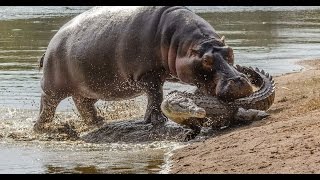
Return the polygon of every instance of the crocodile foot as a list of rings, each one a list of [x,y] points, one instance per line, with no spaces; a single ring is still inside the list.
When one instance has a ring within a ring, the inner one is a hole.
[[[241,108],[240,107],[234,118],[236,119],[234,120],[241,121],[247,121],[251,122],[253,121],[257,121],[269,116],[269,114],[264,111],[253,109],[248,109],[248,110]]]

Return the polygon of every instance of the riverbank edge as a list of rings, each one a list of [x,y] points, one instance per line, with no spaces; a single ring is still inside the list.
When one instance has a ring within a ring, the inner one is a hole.
[[[257,131],[269,130],[267,126],[272,126],[272,123],[281,123],[282,119],[285,123],[293,118],[304,119],[309,118],[310,114],[318,114],[320,111],[318,106],[314,109],[308,111],[295,114],[294,112],[289,113],[290,109],[282,111],[281,108],[285,107],[288,104],[299,107],[305,104],[295,98],[302,93],[295,94],[294,89],[306,88],[302,86],[292,86],[296,88],[288,87],[294,85],[295,81],[303,81],[307,82],[312,79],[320,75],[320,59],[316,59],[312,60],[303,60],[295,62],[299,65],[303,66],[303,70],[296,72],[288,73],[274,77],[277,86],[276,91],[276,97],[274,105],[268,110],[271,116],[265,120],[253,123],[247,126],[236,129],[231,129],[216,136],[208,139],[202,142],[193,143],[185,147],[179,148],[172,152],[173,154],[169,160],[172,164],[169,169],[168,173],[282,173],[280,172],[289,173],[320,172],[320,168],[312,168],[307,171],[305,167],[301,168],[289,168],[290,163],[279,165],[273,165],[272,160],[261,153],[264,149],[251,153],[250,157],[255,160],[249,161],[249,165],[246,165],[246,161],[244,158],[248,156],[245,151],[246,147],[240,147],[249,144],[247,143],[241,144],[234,142],[232,136],[239,135],[238,138],[242,138],[241,133],[246,134],[245,136],[250,137],[250,133],[254,133]],[[222,157],[215,153],[222,154],[224,148],[228,149],[227,154],[239,156],[238,158],[230,157],[222,155]],[[255,143],[260,138],[259,146],[265,143],[264,140],[265,136],[259,137],[253,135]],[[291,91],[291,95],[287,97],[286,94],[287,89]],[[269,142],[282,146],[281,144],[274,143],[272,139]],[[317,99],[313,97],[308,97],[304,99]],[[236,146],[233,153],[232,150],[232,145]],[[305,149],[296,149],[297,153]],[[293,151],[287,151],[283,154],[289,154]],[[304,130],[298,133],[307,134]],[[251,127],[255,129],[254,131],[250,132]],[[278,125],[279,132],[283,132]],[[312,163],[304,161],[303,164]],[[266,154],[270,154],[270,152],[266,150]],[[273,148],[278,148],[274,144]],[[288,162],[288,158],[283,158]],[[251,167],[249,166],[256,166],[257,168]],[[287,141],[283,141],[284,143],[288,143]],[[229,163],[222,163],[225,161]]]

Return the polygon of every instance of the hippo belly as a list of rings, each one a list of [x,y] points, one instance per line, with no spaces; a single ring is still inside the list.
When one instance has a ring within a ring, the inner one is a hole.
[[[105,78],[100,78],[102,79],[97,78],[96,80],[92,81],[83,81],[82,83],[78,83],[73,92],[73,94],[93,99],[98,99],[106,101],[110,101],[121,100],[129,99],[142,95],[144,92],[142,88],[130,79],[116,78],[111,82],[109,81]]]

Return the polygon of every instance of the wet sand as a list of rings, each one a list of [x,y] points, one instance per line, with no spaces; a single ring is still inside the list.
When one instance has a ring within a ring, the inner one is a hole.
[[[320,173],[320,69],[320,59],[310,61],[304,61],[298,62],[306,68],[300,72],[283,75],[275,78],[276,86],[276,97],[275,102],[269,110],[271,116],[263,120],[241,127],[226,129],[216,136],[201,142],[196,143],[175,151],[171,159],[173,165],[171,169],[170,173],[241,173],[249,174],[254,173]]]

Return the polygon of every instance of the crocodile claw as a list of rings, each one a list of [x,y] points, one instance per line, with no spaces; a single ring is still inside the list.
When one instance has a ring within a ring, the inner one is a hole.
[[[239,121],[247,121],[251,122],[252,121],[257,121],[269,116],[269,114],[264,111],[254,109],[250,109],[246,110],[242,108],[239,108],[238,111],[235,116],[235,119]]]

